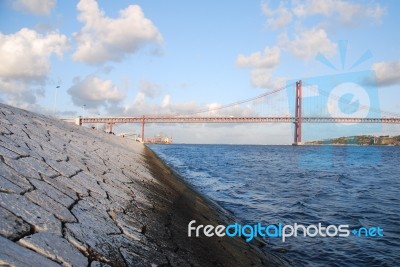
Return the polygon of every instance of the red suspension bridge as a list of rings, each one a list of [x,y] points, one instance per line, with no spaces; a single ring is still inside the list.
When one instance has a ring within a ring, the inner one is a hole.
[[[400,116],[397,114],[375,110],[376,114],[389,114],[391,117],[384,117],[380,116],[372,117],[354,117],[308,116],[304,116],[303,103],[303,88],[302,81],[297,81],[295,85],[295,93],[294,116],[287,115],[273,116],[262,116],[258,115],[252,116],[248,115],[244,116],[217,116],[216,112],[230,108],[234,108],[247,103],[259,101],[282,91],[288,87],[280,88],[263,94],[259,96],[230,104],[214,108],[210,108],[180,115],[148,115],[129,117],[80,117],[78,120],[79,125],[86,124],[94,124],[103,123],[109,125],[111,132],[113,125],[122,124],[141,123],[141,138],[144,143],[145,129],[145,125],[149,123],[240,123],[294,123],[294,137],[293,144],[298,145],[302,143],[302,123],[381,123],[388,124],[400,124]],[[361,105],[360,109],[373,109],[370,107]],[[214,115],[202,116],[198,114],[203,114],[212,112]]]

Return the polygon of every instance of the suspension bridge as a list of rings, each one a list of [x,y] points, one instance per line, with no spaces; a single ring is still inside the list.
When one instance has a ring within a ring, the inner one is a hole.
[[[400,124],[400,115],[398,114],[383,111],[375,107],[350,100],[343,99],[338,96],[330,94],[321,90],[317,91],[320,97],[314,99],[322,103],[313,102],[303,97],[303,82],[298,80],[295,84],[277,89],[252,98],[225,105],[212,108],[208,108],[182,114],[158,115],[147,115],[128,117],[81,117],[77,119],[77,124],[81,125],[86,124],[107,124],[111,133],[113,125],[139,123],[141,124],[141,141],[145,142],[145,128],[146,124],[155,123],[177,123],[181,124],[190,123],[233,123],[237,124],[246,123],[294,123],[293,145],[298,145],[302,144],[302,123],[333,123],[352,124],[356,123],[383,124]],[[284,107],[284,111],[276,106],[277,98],[276,95],[282,92],[290,86],[294,86],[294,112],[288,112],[288,107]],[[355,109],[367,111],[368,116],[349,116]],[[318,111],[305,112],[305,107],[316,106]],[[260,111],[256,108],[264,105],[269,106],[267,110]],[[334,109],[349,109],[348,115],[342,111],[338,112]],[[336,101],[343,106],[332,105],[329,101]],[[309,86],[307,94],[309,95],[313,88]],[[332,114],[340,114],[343,116],[332,116]]]

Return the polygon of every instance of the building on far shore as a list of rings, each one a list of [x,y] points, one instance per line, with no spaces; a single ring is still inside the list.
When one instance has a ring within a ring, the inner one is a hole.
[[[163,134],[157,134],[159,135],[155,135],[153,138],[149,138],[145,139],[144,143],[155,144],[172,144],[172,137],[169,137]]]

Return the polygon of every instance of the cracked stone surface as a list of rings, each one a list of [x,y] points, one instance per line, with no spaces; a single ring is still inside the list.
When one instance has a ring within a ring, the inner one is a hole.
[[[60,267],[61,265],[49,259],[42,255],[9,240],[1,236],[0,237],[0,265],[5,266],[33,266],[54,267],[52,266]]]
[[[55,160],[49,159],[45,161],[50,167],[63,176],[70,177],[77,174],[81,169],[75,166],[69,162],[64,161],[60,160]]]
[[[9,180],[1,176],[0,177],[3,179],[0,179],[0,192],[13,193],[15,193],[20,194],[24,192],[24,190],[22,188],[17,185],[13,183]]]
[[[47,233],[37,233],[23,238],[18,241],[18,243],[26,247],[38,252],[43,255],[65,266],[88,266],[88,260],[78,249],[74,247],[65,239],[56,235]]]
[[[83,172],[81,172],[71,178],[70,179],[74,182],[81,185],[84,188],[88,190],[92,191],[105,197],[107,196],[106,193],[97,182],[95,178],[91,177]]]
[[[33,187],[31,183],[24,177],[20,175],[10,167],[4,164],[2,164],[0,170],[0,176],[4,179],[9,180],[9,181],[23,189],[25,191],[27,191],[33,189]]]
[[[111,267],[110,265],[96,261],[93,261],[90,266],[91,267]]]
[[[61,221],[57,220],[55,216],[46,210],[30,201],[27,197],[15,194],[0,193],[0,206],[8,210],[28,223],[34,226],[35,230],[39,232],[50,232],[54,233],[61,234]]]
[[[187,238],[187,225],[192,219],[201,224],[223,224],[235,218],[193,190],[178,178],[144,145],[88,128],[69,124],[62,121],[0,104],[0,265],[25,266],[229,266],[278,266],[287,264],[283,260],[239,238]]]
[[[31,201],[36,204],[40,206],[44,209],[51,213],[62,222],[76,222],[75,218],[67,208],[49,197],[43,192],[39,190],[36,190],[29,192],[24,195],[25,196]]]
[[[38,190],[39,190],[45,195],[46,195],[55,201],[61,204],[65,207],[68,207],[72,205],[78,198],[76,194],[76,193],[67,190],[67,188],[63,187],[62,187],[58,184],[53,186],[53,185],[48,183],[44,181],[40,181],[33,179],[29,181],[31,182],[31,184]],[[49,181],[54,182],[55,180],[54,179],[50,179],[46,181]]]
[[[5,237],[11,240],[17,239],[18,237],[23,236],[30,233],[30,229],[31,229],[30,225],[7,210],[1,207],[0,208],[0,218],[2,218],[0,221],[0,235]]]

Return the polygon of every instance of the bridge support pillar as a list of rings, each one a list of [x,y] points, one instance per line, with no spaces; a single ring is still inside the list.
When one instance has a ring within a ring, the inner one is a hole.
[[[144,135],[145,119],[145,117],[143,114],[142,121],[142,143],[144,143],[145,142]]]
[[[109,133],[112,134],[113,132],[113,123],[109,123],[108,125]]]
[[[296,82],[295,105],[295,112],[294,133],[294,140],[293,145],[301,145],[302,143],[302,81],[300,80]]]

